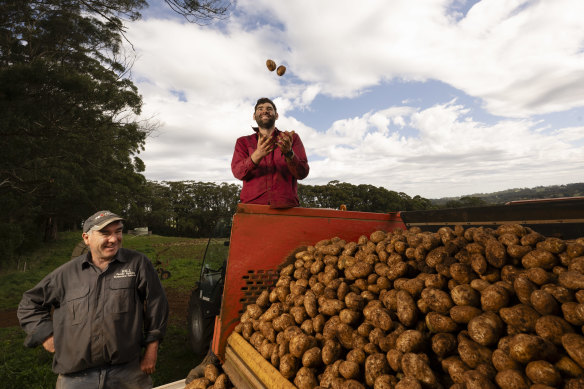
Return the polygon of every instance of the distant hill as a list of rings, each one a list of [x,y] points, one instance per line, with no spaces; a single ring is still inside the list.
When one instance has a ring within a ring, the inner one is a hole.
[[[459,197],[446,197],[438,199],[431,199],[432,204],[441,207],[448,205],[451,206],[473,205],[502,204],[511,201],[550,198],[570,197],[579,196],[584,196],[584,183],[571,183],[573,184],[546,186],[539,186],[532,188],[516,188],[490,193],[480,193]]]

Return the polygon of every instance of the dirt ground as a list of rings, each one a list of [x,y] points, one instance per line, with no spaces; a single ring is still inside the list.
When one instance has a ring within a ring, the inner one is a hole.
[[[166,292],[170,307],[169,320],[172,324],[179,325],[186,325],[186,319],[190,292],[180,291],[168,288],[167,287]],[[16,314],[16,309],[12,309],[10,310],[0,310],[0,328],[19,326],[19,323]]]

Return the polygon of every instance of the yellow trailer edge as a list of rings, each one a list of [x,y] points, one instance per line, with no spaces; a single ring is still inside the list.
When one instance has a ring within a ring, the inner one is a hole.
[[[297,389],[294,385],[280,374],[280,372],[270,363],[266,360],[242,337],[238,333],[234,332],[228,337],[225,355],[225,361],[222,367],[234,386],[239,389]]]

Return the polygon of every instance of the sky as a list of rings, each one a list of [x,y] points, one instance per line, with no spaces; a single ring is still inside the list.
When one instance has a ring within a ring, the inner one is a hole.
[[[279,115],[276,125],[280,130],[295,131],[304,143],[310,167],[310,175],[299,183],[322,186],[333,180],[359,185],[366,184],[428,198],[454,197],[512,189],[583,182],[584,160],[584,6],[583,0],[373,0],[363,1],[333,0],[237,0],[227,19],[204,25],[192,24],[170,10],[162,0],[151,0],[141,20],[127,24],[128,52],[134,57],[131,77],[143,98],[142,119],[157,126],[139,157],[146,163],[145,177],[150,180],[242,183],[232,176],[230,165],[236,138],[251,134],[253,107],[260,96],[274,99]],[[282,77],[266,68],[267,58],[288,69]]]

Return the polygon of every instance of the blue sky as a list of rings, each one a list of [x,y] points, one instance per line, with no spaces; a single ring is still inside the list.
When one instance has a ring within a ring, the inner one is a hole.
[[[142,118],[157,127],[140,156],[146,164],[145,177],[154,180],[187,180],[236,183],[229,168],[236,138],[251,133],[253,106],[258,97],[268,96],[276,102],[280,116],[276,124],[282,130],[294,130],[300,135],[307,151],[311,172],[303,182],[314,186],[334,180],[356,184],[369,184],[428,198],[486,193],[513,188],[583,182],[584,152],[584,25],[578,16],[584,14],[583,0],[487,0],[475,1],[453,0],[373,0],[358,3],[350,0],[294,1],[239,0],[226,20],[202,26],[189,23],[174,13],[161,1],[151,3],[142,20],[130,24],[127,35],[133,46],[127,54],[135,56],[132,77],[144,99]],[[264,63],[268,58],[288,68],[282,78],[268,71]]]

